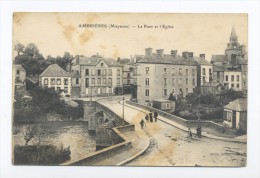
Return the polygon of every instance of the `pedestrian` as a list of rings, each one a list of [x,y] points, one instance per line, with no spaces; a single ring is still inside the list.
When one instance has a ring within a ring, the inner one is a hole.
[[[149,122],[149,118],[148,114],[146,114],[145,119],[147,123]]]
[[[150,118],[150,122],[153,122],[153,115],[151,111],[150,112],[149,114]]]
[[[141,127],[142,130],[145,124],[144,120],[142,119],[140,123]]]
[[[192,133],[190,128],[188,128],[188,138],[192,138]]]
[[[158,114],[155,110],[154,114],[155,122],[157,122]]]
[[[198,138],[201,138],[201,131],[202,131],[200,126],[198,126],[196,130],[198,132],[196,134]]]

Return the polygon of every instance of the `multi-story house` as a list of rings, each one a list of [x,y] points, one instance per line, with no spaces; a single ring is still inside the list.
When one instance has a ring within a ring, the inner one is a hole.
[[[205,54],[200,54],[200,56],[198,57],[194,57],[194,58],[198,63],[198,68],[197,66],[198,72],[198,86],[200,86],[206,83],[209,83],[213,81],[213,67],[211,63],[205,59]]]
[[[243,43],[242,45],[238,42],[238,38],[236,34],[235,28],[233,27],[231,32],[229,44],[228,42],[225,50],[225,54],[221,55],[212,55],[211,63],[213,64],[213,81],[216,82],[216,81],[222,83],[220,84],[224,84],[225,87],[231,88],[238,91],[243,91],[247,92],[247,56],[246,47]],[[222,78],[222,74],[223,72],[223,76]]]
[[[123,69],[121,65],[113,59],[109,58],[104,58],[98,55],[94,55],[90,57],[81,56],[77,56],[73,65],[72,66],[72,72],[78,72],[80,76],[81,81],[80,82],[80,88],[78,91],[78,95],[81,97],[88,97],[100,95],[104,95],[121,94],[123,93],[123,88],[122,73]]]
[[[26,84],[25,79],[26,81],[26,70],[21,66],[23,65],[14,65],[15,70],[13,70],[15,73],[15,80],[14,84],[15,84],[14,88],[15,94],[21,93],[25,92],[26,88]]]
[[[71,74],[63,69],[57,64],[52,64],[48,66],[46,70],[41,73],[39,77],[39,85],[42,87],[46,87],[51,88],[64,95],[71,95]]]
[[[172,50],[170,54],[164,54],[164,50],[162,49],[157,50],[156,53],[152,53],[152,48],[145,49],[145,54],[137,63],[137,99],[138,103],[147,105],[151,105],[153,100],[164,99],[168,99],[171,92],[174,96],[181,96],[185,97],[188,93],[192,93],[194,88],[197,86],[197,62],[193,58],[193,52],[183,52],[182,56],[178,55],[176,50]]]

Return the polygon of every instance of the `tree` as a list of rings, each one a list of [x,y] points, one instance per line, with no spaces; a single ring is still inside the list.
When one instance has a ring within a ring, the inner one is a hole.
[[[15,51],[17,51],[17,56],[19,56],[21,55],[19,54],[24,52],[24,45],[19,42],[16,44],[15,45]]]

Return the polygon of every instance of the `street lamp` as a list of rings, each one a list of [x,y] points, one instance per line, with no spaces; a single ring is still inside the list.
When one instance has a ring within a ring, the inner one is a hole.
[[[123,122],[124,120],[124,104],[125,98],[123,97],[122,101],[123,99]]]

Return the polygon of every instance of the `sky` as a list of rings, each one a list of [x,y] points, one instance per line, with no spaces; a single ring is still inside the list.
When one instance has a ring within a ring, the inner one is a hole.
[[[73,55],[82,55],[89,56],[97,54],[107,57],[115,58],[128,58],[132,55],[136,54],[141,55],[145,53],[145,48],[149,47],[153,48],[154,53],[158,49],[164,49],[164,54],[169,54],[171,50],[177,50],[180,55],[184,51],[194,52],[194,56],[198,56],[202,53],[206,54],[206,59],[210,61],[212,54],[223,54],[228,43],[233,24],[234,26],[240,43],[248,44],[248,19],[247,14],[188,14],[158,13],[63,13],[19,13],[17,12],[13,14],[13,46],[19,42],[26,46],[30,43],[35,43],[45,58],[49,55],[54,57],[63,55],[65,51],[69,52]],[[104,28],[80,27],[84,24],[96,24]],[[130,28],[109,28],[110,24],[126,26]],[[173,28],[164,29],[161,25],[169,26]],[[148,28],[144,26],[152,26],[152,28]],[[16,51],[12,54],[16,55]]]

